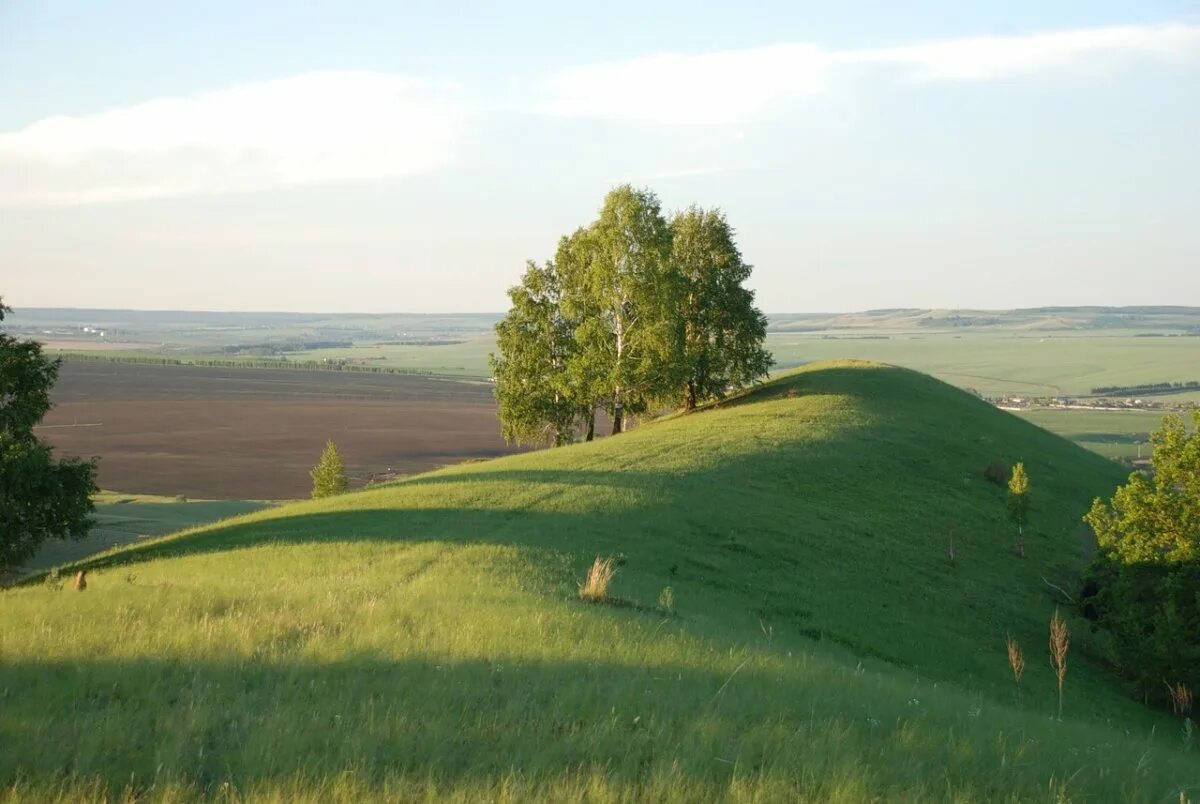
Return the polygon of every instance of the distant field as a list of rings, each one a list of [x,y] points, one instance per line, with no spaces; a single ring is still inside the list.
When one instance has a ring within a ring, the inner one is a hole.
[[[986,395],[1022,394],[1033,395],[1086,394],[1094,387],[1167,381],[1200,380],[1200,337],[1149,338],[1132,336],[1064,335],[1023,336],[1008,334],[931,334],[923,336],[904,334],[873,338],[772,334],[767,341],[780,369],[813,361],[843,357],[877,360],[923,371],[958,386],[974,388]]]
[[[777,369],[788,369],[811,362],[847,357],[882,361],[923,371],[956,385],[974,388],[986,395],[1026,394],[1031,395],[1087,394],[1093,387],[1200,379],[1200,337],[1149,338],[1132,335],[1063,334],[1023,335],[1008,333],[984,334],[922,333],[811,335],[771,332],[766,343],[774,355]],[[322,349],[288,354],[289,359],[347,359],[373,365],[424,370],[440,373],[483,377],[489,375],[487,357],[495,348],[494,340],[488,335],[447,346],[362,345],[347,349]],[[1190,393],[1157,397],[1162,400],[1200,399],[1200,394]]]
[[[96,496],[95,526],[86,539],[78,541],[50,541],[45,543],[34,558],[27,562],[24,569],[28,571],[42,570],[77,560],[89,555],[136,541],[259,510],[268,506],[265,502],[225,500],[190,500],[149,495],[130,495],[111,492],[102,492]]]
[[[488,355],[496,349],[495,342],[491,335],[473,337],[460,343],[437,345],[363,344],[347,348],[333,348],[290,352],[285,356],[290,360],[347,360],[370,365],[424,371],[440,374],[480,377],[489,377]]]
[[[353,480],[359,484],[375,473],[409,474],[477,457],[490,457],[510,452],[499,435],[491,389],[487,383],[458,382],[417,376],[66,362],[53,393],[54,406],[37,432],[65,454],[101,457],[99,478],[102,488],[213,499],[288,499],[306,496],[312,487],[308,473],[329,437],[337,442]]]
[[[1127,459],[1150,456],[1149,434],[1160,425],[1164,414],[1149,411],[1030,410],[1017,412],[1020,417],[1067,438],[1088,449],[1110,458]]]

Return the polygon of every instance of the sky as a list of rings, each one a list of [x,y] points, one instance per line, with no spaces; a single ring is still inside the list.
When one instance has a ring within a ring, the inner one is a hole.
[[[110,2],[0,0],[0,293],[11,306],[350,312],[487,312],[503,310],[526,261],[552,258],[558,238],[593,219],[607,190],[626,181],[656,191],[667,212],[695,204],[722,209],[737,232],[760,308],[768,312],[837,312],[889,307],[996,308],[1083,304],[1200,304],[1200,2],[936,2],[881,3],[526,2]]]

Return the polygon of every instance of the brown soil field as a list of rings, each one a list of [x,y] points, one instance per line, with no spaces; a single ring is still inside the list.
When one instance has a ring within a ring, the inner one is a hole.
[[[54,407],[36,431],[63,455],[100,458],[99,483],[103,488],[129,493],[145,493],[213,499],[288,499],[306,497],[312,487],[308,472],[330,438],[338,444],[354,488],[377,474],[410,474],[474,458],[511,453],[501,439],[490,385],[419,376],[379,375],[346,372],[244,369],[64,361],[53,394]]]

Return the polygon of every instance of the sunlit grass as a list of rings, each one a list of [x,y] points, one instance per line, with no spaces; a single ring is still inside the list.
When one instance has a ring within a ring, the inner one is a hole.
[[[0,798],[315,801],[380,799],[672,801],[1055,800],[1175,801],[1200,789],[1200,754],[1179,719],[1145,711],[1095,661],[1085,626],[1073,627],[1065,716],[1058,721],[1056,679],[1044,646],[1052,603],[1039,576],[1080,566],[1075,517],[1122,475],[1109,463],[951,389],[907,372],[851,364],[804,371],[742,403],[649,426],[593,444],[457,467],[362,493],[268,510],[96,560],[85,593],[39,583],[0,595]],[[1001,491],[981,473],[992,458],[1025,461],[1035,492],[1028,561],[1012,556]],[[619,606],[585,605],[578,588],[598,556],[619,557]],[[1026,645],[1028,663],[1016,703],[1005,639]],[[956,563],[945,562],[946,525],[958,534]],[[674,615],[653,605],[670,585]]]

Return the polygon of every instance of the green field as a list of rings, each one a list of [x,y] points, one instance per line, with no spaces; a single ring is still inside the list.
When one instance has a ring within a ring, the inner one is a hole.
[[[94,517],[96,523],[86,539],[78,541],[50,541],[44,544],[35,557],[26,564],[25,571],[38,571],[75,561],[92,554],[147,538],[259,510],[269,504],[255,501],[199,501],[149,495],[134,495],[111,492],[102,492],[95,496],[96,510]]]
[[[1045,396],[1086,394],[1095,387],[1200,379],[1200,337],[1154,338],[1089,334],[1045,334],[1034,336],[1010,334],[963,334],[938,333],[925,335],[897,334],[876,338],[832,337],[774,334],[767,339],[779,367],[789,367],[812,361],[847,357],[882,361],[923,371],[957,386],[974,388],[988,396],[1012,395]],[[1176,396],[1155,396],[1155,400],[1170,401]]]
[[[1094,387],[1200,379],[1200,337],[1147,338],[1128,334],[1120,336],[1053,333],[1027,335],[1007,333],[957,335],[943,332],[860,335],[817,335],[770,332],[766,341],[780,370],[827,359],[853,358],[872,360],[913,368],[960,387],[971,387],[988,396],[1015,395],[1044,396],[1087,394]],[[479,337],[449,346],[389,346],[365,344],[351,349],[329,349],[290,353],[288,359],[348,359],[369,364],[472,376],[488,376],[487,355],[496,348],[491,337]],[[1195,391],[1154,397],[1162,401],[1180,401],[1199,398]]]
[[[1153,451],[1149,441],[1150,433],[1161,425],[1164,413],[1147,411],[1107,411],[1038,409],[1016,412],[1023,418],[1075,442],[1084,447],[1107,457],[1119,459],[1148,459]]]
[[[0,798],[276,801],[396,800],[783,801],[1181,801],[1200,794],[1199,736],[1178,719],[1143,708],[1103,667],[1103,640],[1069,613],[1072,641],[1062,720],[1046,649],[1046,624],[1057,603],[1043,578],[1067,585],[1083,565],[1079,514],[1124,478],[1120,467],[966,394],[911,371],[860,363],[816,365],[777,380],[741,401],[581,445],[454,467],[359,493],[270,509],[94,559],[90,587],[84,594],[41,582],[0,593]],[[1028,559],[1015,555],[1001,490],[982,477],[989,461],[1021,459],[1029,469],[1034,495]],[[597,554],[618,558],[613,605],[583,604],[575,587]],[[1003,641],[1009,633],[1024,646],[1029,665],[1019,691],[1009,674]],[[668,585],[676,602],[670,612],[657,602]],[[952,529],[957,558],[946,555]]]
[[[456,376],[464,376],[480,378],[489,376],[488,355],[496,349],[494,338],[490,335],[474,337],[459,343],[443,345],[406,345],[363,343],[352,348],[325,349],[290,352],[285,356],[290,360],[345,360],[370,365],[404,369]]]

